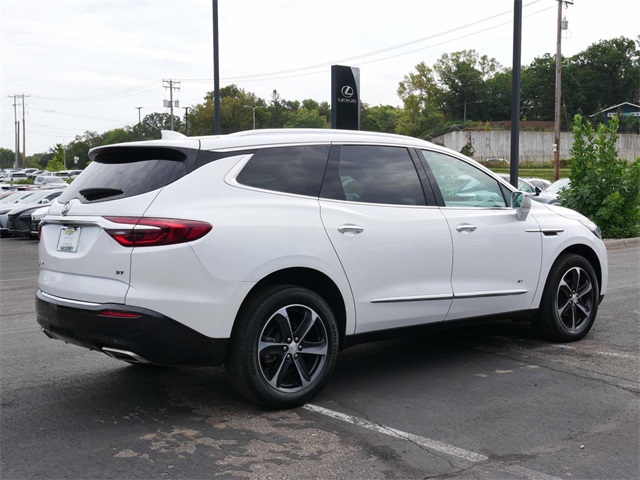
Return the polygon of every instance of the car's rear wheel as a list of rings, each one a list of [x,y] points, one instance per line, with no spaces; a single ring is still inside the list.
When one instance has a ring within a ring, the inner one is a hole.
[[[573,254],[567,254],[558,258],[550,272],[545,287],[538,316],[534,321],[534,327],[545,337],[553,341],[568,342],[579,340],[585,336],[591,328],[596,317],[599,300],[599,286],[597,278],[592,266],[586,259],[581,256]]]
[[[246,398],[271,408],[289,408],[301,405],[317,395],[325,385],[335,366],[338,350],[338,329],[333,312],[323,298],[306,288],[282,285],[265,288],[248,300],[239,313],[232,337],[229,354],[225,363],[231,381],[238,392]]]

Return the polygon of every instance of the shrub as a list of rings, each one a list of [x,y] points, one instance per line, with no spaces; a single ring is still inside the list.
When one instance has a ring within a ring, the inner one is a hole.
[[[574,143],[572,148],[573,160],[571,164],[571,186],[560,193],[561,204],[583,214],[599,225],[604,236],[608,238],[623,238],[637,236],[640,232],[640,157],[632,162],[619,158],[615,147],[619,122],[617,117],[613,117],[609,125],[599,124],[596,129],[580,115],[576,115],[573,122]]]

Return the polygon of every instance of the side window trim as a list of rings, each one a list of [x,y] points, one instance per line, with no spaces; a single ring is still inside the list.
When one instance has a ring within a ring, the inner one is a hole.
[[[445,207],[444,198],[439,187],[434,174],[425,157],[423,153],[423,148],[417,150],[420,161],[428,179],[428,181],[435,198],[435,205],[441,207]]]
[[[425,164],[424,158],[417,148],[410,148],[409,151],[411,157],[418,175],[426,200],[427,206],[440,206],[437,199],[439,194],[442,199],[439,189],[436,191],[433,187],[438,188],[436,184],[429,175],[433,175],[429,168]]]

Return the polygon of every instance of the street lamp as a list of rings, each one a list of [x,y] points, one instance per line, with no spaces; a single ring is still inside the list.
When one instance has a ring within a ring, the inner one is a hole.
[[[138,107],[133,107],[136,108],[138,111],[138,115],[139,119],[138,124],[139,126],[141,122],[141,109],[144,107],[140,106]]]
[[[66,171],[66,137],[60,137],[63,141],[63,162],[64,168]]]
[[[243,105],[244,108],[248,108],[252,109],[253,123],[253,128],[255,131],[256,127],[256,116],[255,112],[257,108],[261,108],[264,106],[253,106]]]

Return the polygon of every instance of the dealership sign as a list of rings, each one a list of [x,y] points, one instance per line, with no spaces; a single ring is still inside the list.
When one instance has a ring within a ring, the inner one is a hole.
[[[331,70],[331,128],[344,129],[359,130],[360,126],[360,105],[361,105],[359,92],[360,88],[360,73],[358,68],[338,65],[332,65]]]

